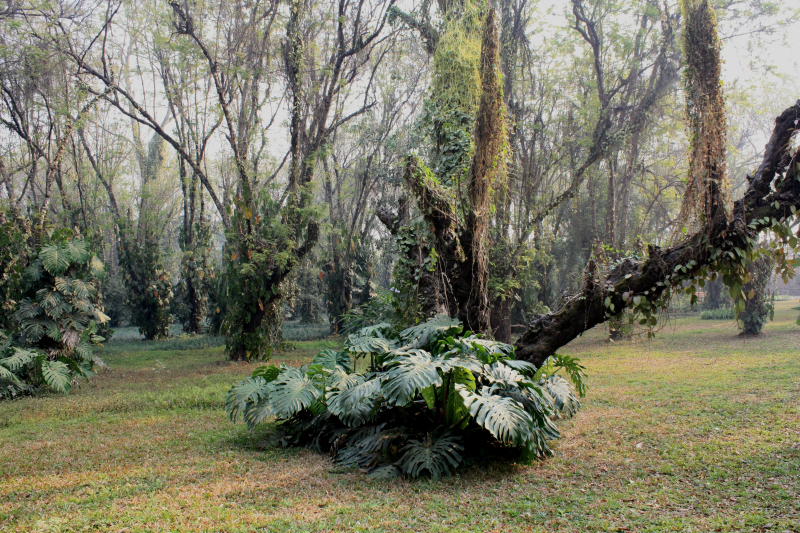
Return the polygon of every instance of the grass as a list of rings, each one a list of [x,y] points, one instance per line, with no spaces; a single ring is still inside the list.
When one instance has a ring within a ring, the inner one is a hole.
[[[558,442],[556,456],[544,462],[476,468],[441,482],[378,482],[355,472],[337,473],[327,458],[308,451],[265,448],[262,432],[251,433],[226,421],[222,406],[227,387],[254,369],[254,364],[225,363],[219,340],[179,339],[152,344],[123,338],[109,343],[103,354],[110,368],[69,395],[22,399],[0,405],[0,531],[90,531],[441,532],[659,532],[683,531],[800,532],[800,337],[795,302],[779,302],[776,317],[760,339],[738,338],[733,322],[700,321],[697,317],[676,319],[653,339],[607,344],[599,328],[574,342],[563,351],[581,356],[590,373],[590,389],[583,411],[562,426],[564,438]],[[277,359],[297,364],[333,341],[300,341]]]

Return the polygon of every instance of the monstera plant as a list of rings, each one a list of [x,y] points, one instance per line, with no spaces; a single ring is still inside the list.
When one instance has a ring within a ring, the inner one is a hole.
[[[0,337],[0,397],[12,397],[45,389],[60,392],[68,392],[76,379],[93,375],[93,366],[100,361],[94,356],[92,346],[104,340],[97,333],[97,326],[109,319],[102,311],[99,282],[104,270],[102,262],[91,253],[86,242],[78,238],[63,237],[52,240],[33,254],[30,262],[21,274],[20,297],[9,317],[11,328]]]
[[[572,416],[580,406],[578,396],[584,393],[584,368],[569,356],[552,355],[540,368],[514,358],[514,347],[469,333],[455,320],[441,316],[397,333],[389,323],[369,326],[349,336],[342,351],[326,350],[317,355],[310,364],[299,367],[263,366],[229,391],[226,404],[229,416],[235,421],[241,418],[251,428],[265,421],[277,420],[281,442],[330,452],[338,465],[363,469],[376,477],[443,477],[472,459],[510,452],[522,458],[539,458],[552,454],[549,442],[560,437],[555,420]]]

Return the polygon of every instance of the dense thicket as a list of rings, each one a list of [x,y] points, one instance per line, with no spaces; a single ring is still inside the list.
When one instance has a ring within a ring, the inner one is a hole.
[[[68,392],[79,377],[93,376],[93,367],[98,360],[93,354],[92,347],[104,339],[98,334],[100,326],[109,319],[103,312],[100,284],[104,274],[103,264],[90,250],[88,244],[68,231],[38,227],[29,219],[4,214],[0,215],[0,239],[6,252],[0,258],[3,274],[3,323],[0,332],[0,398],[9,398],[46,389],[58,392]]]

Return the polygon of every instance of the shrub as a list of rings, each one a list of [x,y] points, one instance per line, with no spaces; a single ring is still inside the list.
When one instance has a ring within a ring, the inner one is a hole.
[[[720,308],[707,310],[701,312],[700,317],[703,320],[732,320],[736,318],[736,311],[732,308]]]
[[[377,477],[443,477],[471,459],[510,452],[523,460],[551,455],[550,441],[560,436],[554,420],[574,415],[580,405],[577,395],[584,393],[584,368],[569,356],[554,355],[538,369],[528,362],[514,359],[514,347],[464,331],[458,322],[445,317],[439,317],[396,333],[388,323],[371,326],[349,336],[342,351],[324,350],[305,367],[263,366],[229,391],[225,406],[233,422],[242,419],[251,428],[274,417],[278,422],[278,434],[283,445],[306,446],[331,453],[335,462],[344,467],[360,468]],[[565,371],[571,382],[559,374]]]
[[[12,314],[10,332],[0,335],[0,398],[7,398],[44,389],[60,392],[68,392],[76,379],[93,375],[93,365],[98,361],[92,353],[92,345],[101,342],[103,338],[96,334],[98,325],[108,320],[102,309],[99,291],[99,281],[104,269],[102,263],[90,252],[84,240],[65,238],[43,246],[23,272],[19,301]]]

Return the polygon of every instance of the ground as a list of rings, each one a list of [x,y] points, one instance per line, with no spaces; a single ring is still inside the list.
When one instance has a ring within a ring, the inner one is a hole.
[[[800,334],[794,302],[779,302],[777,316],[760,339],[742,339],[730,321],[701,321],[697,317],[673,319],[655,338],[607,344],[598,328],[563,350],[580,356],[588,367],[591,389],[577,418],[562,424],[563,439],[556,444],[556,457],[529,465],[502,465],[472,470],[439,482],[376,482],[357,472],[336,472],[328,458],[309,451],[265,448],[263,430],[252,434],[227,420],[222,407],[228,386],[249,373],[256,365],[224,362],[222,348],[213,339],[199,338],[146,343],[122,338],[108,344],[103,354],[109,368],[68,396],[51,395],[0,404],[0,531],[91,531],[444,532],[541,532],[800,531]],[[296,364],[336,341],[299,342],[278,359]]]

